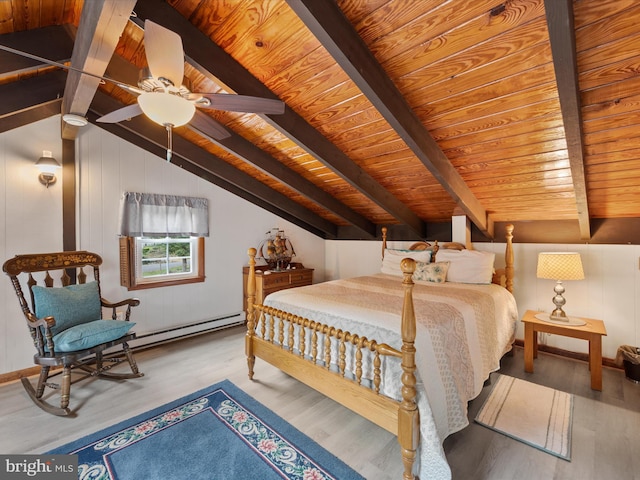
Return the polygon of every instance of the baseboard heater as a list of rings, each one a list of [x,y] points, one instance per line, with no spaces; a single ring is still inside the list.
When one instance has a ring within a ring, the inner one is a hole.
[[[239,313],[231,314],[210,319],[164,329],[147,333],[138,334],[136,339],[129,344],[133,351],[146,349],[151,347],[185,338],[212,332],[245,324],[245,320],[244,311]],[[41,368],[36,366],[0,374],[0,385],[4,383],[17,380],[22,377],[26,377],[37,375]],[[113,350],[104,352],[104,358],[115,358],[122,357],[123,355],[120,347],[114,347]],[[60,369],[60,367],[53,367],[53,369]]]
[[[197,322],[171,327],[164,329],[146,333],[138,333],[135,340],[128,343],[133,350],[146,349],[164,343],[224,329],[244,324],[244,311],[239,313],[231,314]]]

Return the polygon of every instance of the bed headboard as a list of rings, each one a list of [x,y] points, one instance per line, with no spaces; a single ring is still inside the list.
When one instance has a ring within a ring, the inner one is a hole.
[[[514,226],[510,224],[505,227],[505,238],[506,242],[505,255],[505,268],[495,269],[493,276],[492,283],[505,287],[509,292],[513,293],[514,265],[514,258],[512,242]],[[445,242],[439,243],[437,240],[432,243],[424,241],[415,242],[408,248],[411,250],[432,250],[432,262],[436,260],[437,252],[441,249],[445,249],[462,250],[467,248],[464,244],[457,242]],[[384,253],[387,247],[387,227],[382,227],[382,256],[384,259]]]

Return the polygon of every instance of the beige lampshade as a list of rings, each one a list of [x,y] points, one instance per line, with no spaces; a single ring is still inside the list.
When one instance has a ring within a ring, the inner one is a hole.
[[[538,254],[537,273],[538,278],[557,280],[580,280],[584,279],[584,274],[580,254],[575,252],[542,252]]]

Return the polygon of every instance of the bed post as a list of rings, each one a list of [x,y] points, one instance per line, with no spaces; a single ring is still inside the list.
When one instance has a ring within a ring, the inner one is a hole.
[[[513,236],[514,225],[510,224],[505,227],[506,231],[506,239],[505,262],[505,287],[509,292],[513,293],[514,265],[514,257],[513,248],[512,244]]]
[[[404,296],[401,323],[402,347],[402,367],[403,371],[402,380],[402,399],[398,413],[398,439],[401,449],[404,468],[403,479],[408,480],[414,479],[412,471],[419,439],[419,414],[416,402],[415,352],[416,323],[412,293],[414,284],[412,280],[412,275],[415,270],[415,260],[404,258],[401,263],[404,278],[403,279]]]
[[[255,333],[255,309],[254,309],[256,285],[255,272],[255,258],[257,251],[255,248],[249,248],[248,252],[249,258],[249,273],[247,283],[247,309],[246,313],[247,327],[247,331],[245,339],[245,350],[247,358],[248,372],[248,377],[253,380],[255,360],[255,356],[253,353],[253,337]]]
[[[387,237],[387,231],[388,231],[387,227],[382,227],[381,231],[382,233],[382,258],[384,261],[384,257],[385,251],[387,247],[386,239]]]

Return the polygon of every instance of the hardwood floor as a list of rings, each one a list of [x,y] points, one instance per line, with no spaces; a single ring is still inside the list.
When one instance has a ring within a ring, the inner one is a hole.
[[[146,377],[120,382],[91,379],[72,386],[71,406],[79,415],[74,418],[59,418],[45,413],[32,404],[18,381],[0,386],[0,453],[40,453],[227,378],[371,480],[400,479],[402,470],[399,449],[395,437],[265,363],[257,359],[255,381],[247,379],[244,352],[244,329],[237,327],[136,352],[136,359]],[[491,388],[487,386],[469,408],[470,426],[446,439],[444,446],[455,479],[610,479],[631,479],[640,477],[640,386],[629,382],[619,370],[605,368],[603,372],[603,392],[591,391],[588,368],[585,363],[540,353],[533,374],[525,374],[522,349],[516,348],[513,356],[504,358],[500,372],[575,394],[572,451],[572,462],[564,461],[473,423],[474,418]]]

